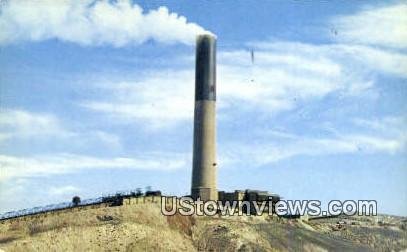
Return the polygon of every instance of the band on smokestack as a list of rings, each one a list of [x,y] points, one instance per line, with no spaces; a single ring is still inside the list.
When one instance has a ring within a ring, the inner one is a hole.
[[[216,172],[217,168],[216,157],[216,40],[215,36],[208,34],[197,36],[196,47],[195,93],[194,129],[193,150],[193,165],[192,178],[191,197],[195,199],[199,198],[204,201],[209,200],[217,200],[218,194],[216,187]]]

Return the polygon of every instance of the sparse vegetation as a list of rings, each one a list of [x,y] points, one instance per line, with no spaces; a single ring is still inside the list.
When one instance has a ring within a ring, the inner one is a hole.
[[[80,204],[81,200],[79,196],[75,196],[72,198],[72,202],[74,206],[76,206]]]
[[[6,243],[10,242],[19,238],[19,237],[14,236],[16,235],[8,234],[0,234],[0,244],[5,243]]]
[[[192,216],[183,216],[178,213],[172,216],[167,216],[167,220],[168,224],[170,227],[180,231],[181,232],[189,236],[191,236],[193,231],[193,227],[195,224],[195,218]]]

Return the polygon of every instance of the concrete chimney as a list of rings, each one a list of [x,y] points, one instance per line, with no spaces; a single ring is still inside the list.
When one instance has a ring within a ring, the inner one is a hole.
[[[217,200],[218,194],[216,187],[216,172],[217,168],[216,157],[216,70],[216,38],[212,35],[206,34],[197,36],[196,47],[195,91],[194,131],[193,146],[193,165],[192,178],[191,197],[196,200],[198,198],[204,201],[211,200]]]

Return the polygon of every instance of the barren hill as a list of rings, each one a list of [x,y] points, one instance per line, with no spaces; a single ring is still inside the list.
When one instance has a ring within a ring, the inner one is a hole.
[[[114,207],[88,208],[59,211],[45,215],[33,216],[4,221],[0,222],[0,249],[7,251],[161,251],[314,251],[347,251],[351,250],[366,251],[399,251],[407,248],[406,218],[402,218],[386,216],[374,217],[355,217],[322,219],[306,221],[285,219],[276,217],[253,216],[213,217],[182,216],[178,215],[169,217],[163,216],[160,211],[160,204],[150,203],[130,205]]]

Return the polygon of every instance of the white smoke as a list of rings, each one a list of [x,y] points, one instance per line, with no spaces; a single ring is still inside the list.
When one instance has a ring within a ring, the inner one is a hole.
[[[7,0],[0,3],[0,45],[9,44],[21,41],[41,41],[49,39],[56,39],[86,45],[101,45],[108,44],[118,47],[130,44],[140,44],[151,39],[164,43],[176,43],[193,44],[197,34],[208,33],[205,29],[194,23],[189,23],[185,17],[171,12],[165,7],[160,7],[155,10],[144,12],[142,8],[136,4],[132,4],[130,0],[119,0],[115,1],[101,0],[97,1],[93,0],[42,0],[38,1],[30,0]]]

